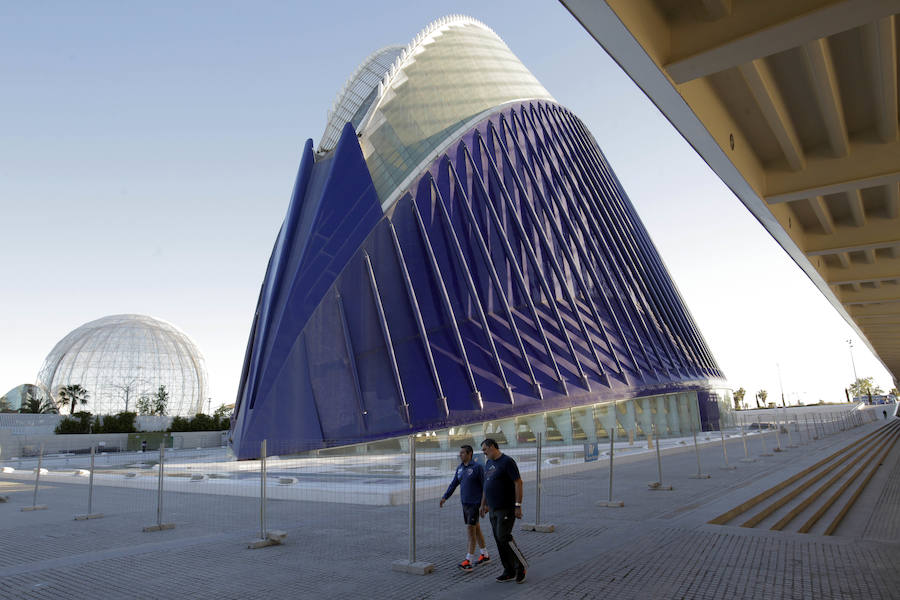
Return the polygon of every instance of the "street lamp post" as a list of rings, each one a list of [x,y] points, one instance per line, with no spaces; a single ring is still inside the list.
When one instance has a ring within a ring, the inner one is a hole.
[[[847,343],[848,343],[854,380],[854,386],[858,382],[858,378],[857,373],[855,366],[855,362],[852,349],[853,349],[853,340],[848,338]]]

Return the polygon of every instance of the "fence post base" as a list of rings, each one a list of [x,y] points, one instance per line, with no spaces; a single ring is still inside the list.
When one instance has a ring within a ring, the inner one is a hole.
[[[281,545],[287,536],[287,532],[276,530],[268,531],[265,539],[257,539],[248,543],[248,549],[257,549],[277,545]]]
[[[544,533],[551,533],[555,531],[555,525],[551,524],[542,523],[538,524],[532,523],[523,523],[520,528],[524,531],[532,531]]]
[[[83,514],[75,515],[74,520],[80,521],[81,520],[88,520],[100,518],[104,517],[104,513],[93,513],[89,514]]]
[[[144,532],[151,532],[167,530],[174,529],[176,524],[172,523],[163,523],[159,524],[145,527],[141,530]]]
[[[596,506],[601,507],[624,507],[624,501],[613,501],[600,501],[596,503]]]
[[[434,569],[434,565],[432,563],[422,562],[411,562],[405,559],[392,561],[392,570],[395,571],[418,575],[424,575],[432,573]]]
[[[42,510],[46,510],[49,508],[45,505],[33,505],[35,506],[24,507],[20,510],[23,512],[26,512]]]
[[[670,491],[674,490],[674,487],[670,485],[664,485],[659,482],[652,482],[648,484],[648,489],[652,491]]]
[[[710,479],[711,475],[710,474],[700,473],[697,473],[690,475],[689,478],[694,479]]]

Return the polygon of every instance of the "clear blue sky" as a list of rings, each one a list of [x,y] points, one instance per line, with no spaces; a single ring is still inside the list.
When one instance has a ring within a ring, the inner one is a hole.
[[[641,215],[713,351],[733,386],[779,394],[776,363],[780,363],[787,400],[839,400],[852,377],[847,339],[854,338],[857,371],[890,389],[890,376],[796,266],[643,95],[571,17],[556,2],[183,2],[125,3],[81,1],[4,3],[0,10],[0,282],[0,392],[33,379],[52,346],[72,328],[111,313],[143,313],[170,321],[189,333],[207,359],[214,405],[233,402],[251,319],[271,247],[284,214],[304,141],[321,137],[327,111],[345,79],[371,51],[389,44],[405,44],[432,19],[451,13],[470,14],[492,27],[560,102],[579,114],[594,134]]]

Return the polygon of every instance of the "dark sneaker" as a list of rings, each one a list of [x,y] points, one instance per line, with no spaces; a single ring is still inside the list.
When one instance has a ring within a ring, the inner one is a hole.
[[[508,582],[512,581],[516,579],[516,575],[514,574],[508,573],[504,573],[502,574],[496,578],[496,581],[501,582]]]
[[[466,559],[457,565],[460,570],[467,571],[471,571],[473,568],[473,564],[467,559]]]
[[[481,554],[477,560],[475,564],[477,565],[481,565],[482,564],[490,561],[490,557],[488,555],[482,554]]]
[[[519,584],[524,583],[526,579],[526,571],[525,569],[521,569],[516,573],[515,578],[516,583]]]

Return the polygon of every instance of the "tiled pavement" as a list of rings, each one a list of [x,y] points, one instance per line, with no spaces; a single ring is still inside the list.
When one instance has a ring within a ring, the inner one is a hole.
[[[606,497],[608,470],[601,464],[596,470],[549,478],[544,483],[543,516],[558,527],[555,533],[516,532],[531,565],[525,585],[495,583],[498,561],[466,574],[455,570],[464,538],[457,505],[438,509],[435,501],[419,502],[418,559],[436,563],[435,573],[424,577],[391,572],[390,561],[407,556],[406,506],[378,507],[270,501],[269,527],[288,530],[286,545],[250,551],[245,542],[254,537],[258,505],[250,498],[211,497],[194,494],[166,494],[167,519],[178,523],[175,530],[142,534],[141,527],[154,522],[155,498],[142,491],[117,488],[98,489],[96,503],[108,516],[94,521],[72,521],[72,514],[83,511],[84,486],[52,482],[42,487],[39,501],[50,509],[26,514],[18,509],[32,501],[30,487],[0,478],[0,493],[10,495],[10,503],[0,504],[0,598],[357,598],[464,598],[468,597],[583,598],[861,598],[900,598],[900,541],[896,536],[900,505],[896,485],[900,470],[900,445],[888,456],[869,502],[860,501],[859,528],[827,537],[706,525],[708,519],[792,474],[876,427],[875,423],[730,470],[721,470],[721,448],[712,443],[700,452],[704,468],[713,479],[696,481],[686,476],[697,469],[692,449],[668,452],[663,458],[666,479],[677,488],[672,492],[649,492],[645,484],[657,478],[653,455],[617,460],[615,496],[627,504],[621,509],[597,509],[595,501]],[[728,445],[733,463],[744,452],[739,439]],[[532,504],[530,490],[526,490],[526,519]]]

